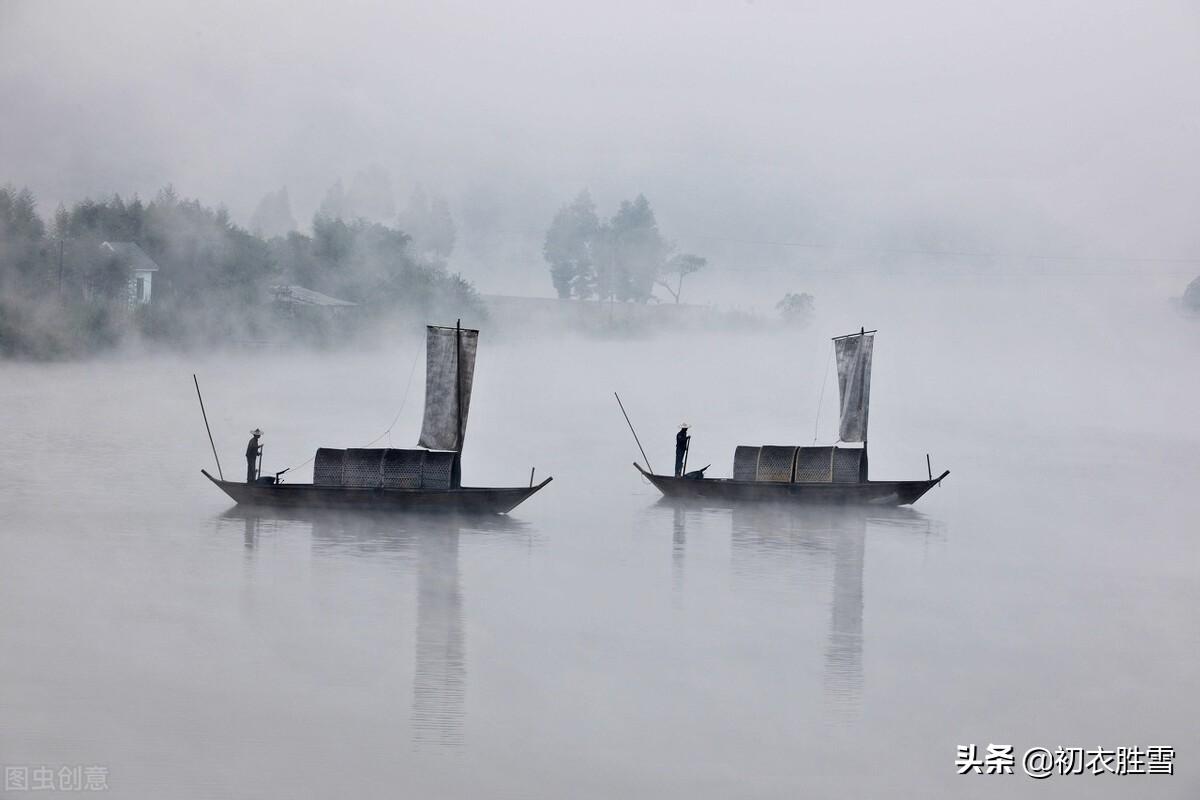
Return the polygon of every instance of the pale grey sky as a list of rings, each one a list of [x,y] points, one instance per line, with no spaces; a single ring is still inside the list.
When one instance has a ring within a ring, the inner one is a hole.
[[[226,204],[244,222],[262,194],[287,184],[297,219],[304,225],[329,184],[375,163],[390,171],[401,201],[418,180],[446,194],[462,224],[536,235],[559,204],[587,185],[604,211],[642,190],[652,199],[665,232],[692,250],[722,249],[704,236],[1138,256],[1200,255],[1200,9],[1186,2],[729,2],[287,2],[0,2],[0,181],[31,185],[47,212],[59,201],[114,191],[148,196],[169,180],[185,195]]]

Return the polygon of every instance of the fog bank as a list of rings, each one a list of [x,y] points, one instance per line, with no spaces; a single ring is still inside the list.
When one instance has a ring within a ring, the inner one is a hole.
[[[539,259],[540,238],[556,207],[586,185],[602,207],[645,191],[683,248],[713,256],[724,266],[791,263],[793,250],[745,246],[745,240],[798,242],[826,246],[1148,258],[1192,256],[1197,250],[1200,109],[1193,100],[1200,59],[1197,10],[1188,4],[1000,3],[980,5],[856,3],[837,7],[759,1],[715,4],[445,3],[436,7],[362,2],[329,7],[312,3],[6,3],[0,11],[0,102],[11,122],[0,144],[0,174],[53,204],[87,193],[151,194],[169,181],[187,195],[228,203],[235,219],[247,222],[262,196],[286,185],[302,225],[334,181],[378,164],[391,174],[401,200],[420,182],[445,194],[460,225],[459,261],[486,292],[493,272],[526,274]]]

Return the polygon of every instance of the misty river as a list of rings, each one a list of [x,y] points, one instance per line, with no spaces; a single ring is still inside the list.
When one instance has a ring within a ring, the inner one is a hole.
[[[249,429],[264,429],[264,474],[296,465],[284,480],[308,481],[317,446],[414,446],[420,424],[425,344],[418,330],[354,350],[127,354],[81,364],[0,364],[0,485],[0,761],[6,764],[105,765],[112,797],[1007,797],[1033,783],[1024,775],[956,776],[957,745],[1176,747],[1176,777],[1052,777],[1036,785],[1045,797],[1195,796],[1200,699],[1196,511],[1200,327],[1175,313],[1146,281],[1104,277],[1086,280],[954,278],[921,290],[900,279],[831,281],[817,292],[819,316],[807,329],[603,339],[557,332],[519,338],[483,330],[463,460],[466,485],[518,485],[553,474],[555,481],[508,516],[490,519],[258,511],[236,507],[198,472],[215,470],[191,379],[198,374],[225,475],[240,476]],[[630,465],[640,457],[614,399],[618,390],[657,471],[669,470],[678,423],[692,424],[690,464],[727,477],[736,445],[832,443],[837,415],[829,336],[877,327],[871,418],[871,477],[918,478],[950,468],[951,476],[910,509],[715,507],[665,503]]]

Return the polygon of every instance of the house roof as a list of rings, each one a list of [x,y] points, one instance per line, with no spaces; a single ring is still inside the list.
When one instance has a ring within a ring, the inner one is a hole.
[[[298,285],[274,285],[269,288],[276,302],[298,305],[329,307],[352,307],[358,304],[335,298],[306,288]]]
[[[128,267],[135,271],[158,271],[158,266],[135,242],[106,242],[102,243],[101,247],[111,252]]]

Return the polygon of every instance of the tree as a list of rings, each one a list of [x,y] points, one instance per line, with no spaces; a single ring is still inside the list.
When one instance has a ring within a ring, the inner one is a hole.
[[[614,233],[611,223],[606,221],[598,225],[591,245],[592,265],[592,289],[598,299],[614,300],[616,295],[617,257]]]
[[[686,276],[699,271],[707,264],[707,259],[693,254],[682,253],[671,256],[665,263],[661,278],[655,282],[672,295],[676,304],[679,303],[683,280]],[[672,289],[666,278],[678,275],[676,287]]]
[[[623,201],[609,224],[611,241],[613,274],[611,278],[612,290],[617,300],[645,302],[651,298],[656,277],[660,274],[668,248],[659,231],[654,213],[645,195],[639,194],[634,201]]]
[[[0,187],[0,290],[15,288],[30,290],[36,289],[46,280],[47,268],[47,252],[44,241],[45,224],[36,211],[37,202],[32,192],[27,187],[18,191],[12,185]]]
[[[159,208],[165,209],[177,205],[179,201],[178,195],[172,184],[169,183],[156,194],[153,204]]]
[[[457,233],[455,224],[447,202],[443,197],[427,192],[419,183],[415,188],[404,211],[398,216],[399,227],[411,237],[414,251],[419,255],[447,259],[453,251],[455,245]]]
[[[543,248],[544,259],[549,263],[552,282],[560,298],[577,297],[583,299],[591,297],[596,290],[596,273],[593,258],[600,227],[594,204],[589,193],[585,188],[571,203],[564,206],[558,211],[546,233]]]
[[[323,288],[326,277],[322,264],[315,255],[313,238],[298,231],[291,231],[285,236],[277,237],[269,242],[272,261],[279,266],[285,275],[286,282],[293,282],[308,288],[319,290]]]
[[[787,293],[775,306],[786,323],[803,325],[807,324],[814,310],[814,297],[807,293]]]
[[[340,217],[330,217],[318,212],[313,219],[312,255],[327,274],[316,282],[328,287],[333,279],[332,274],[338,271],[345,260],[349,257],[354,241],[354,232],[350,225]]]
[[[485,312],[476,291],[461,276],[448,274],[441,262],[419,258],[402,230],[362,219],[315,215],[312,237],[295,231],[266,241],[233,223],[226,209],[179,197],[168,185],[148,204],[114,195],[100,200],[86,199],[58,209],[52,218],[55,241],[46,238],[46,225],[37,213],[35,197],[28,190],[0,187],[0,354],[19,353],[42,357],[95,351],[118,344],[123,336],[134,331],[152,339],[179,341],[258,340],[269,334],[270,317],[261,313],[265,290],[286,271],[286,279],[359,302],[361,309],[348,319],[360,320],[399,312],[421,317],[480,318]],[[131,309],[128,303],[129,263],[101,246],[103,241],[136,243],[157,265],[152,304]],[[60,245],[66,243],[63,292],[57,292]],[[52,314],[38,304],[53,297]]]
[[[1185,308],[1194,311],[1200,311],[1200,277],[1196,277],[1186,288],[1182,298],[1182,302]]]
[[[154,278],[156,307],[165,311],[171,307],[186,315],[199,303],[231,310],[242,304],[257,302],[257,293],[277,269],[266,242],[231,222],[227,209],[219,206],[215,209],[204,206],[197,199],[181,200],[169,192],[160,194],[144,211],[141,235],[133,239],[158,264],[160,271]],[[104,238],[119,239],[109,233]]]
[[[326,192],[318,208],[318,215],[327,219],[345,219],[347,212],[346,195],[340,177]]]
[[[11,240],[22,238],[29,239],[41,239],[45,233],[45,225],[36,210],[37,202],[32,192],[26,187],[18,191],[11,184],[0,189],[0,238]]]
[[[292,213],[287,187],[283,187],[276,192],[267,193],[261,200],[251,218],[250,229],[258,236],[269,239],[285,236],[296,229],[296,223]]]
[[[70,220],[70,216],[64,204],[60,203],[55,212],[53,228],[53,234],[56,239],[63,239],[68,235],[68,231]]]
[[[707,260],[694,254],[671,255],[674,248],[660,234],[654,212],[645,196],[640,193],[633,201],[623,201],[611,219],[601,223],[590,194],[585,189],[570,203],[560,208],[547,230],[543,246],[543,256],[550,266],[551,279],[559,297],[597,298],[645,303],[653,298],[654,285],[661,285],[679,302],[683,278],[706,266]],[[673,289],[669,279],[675,275]]]

